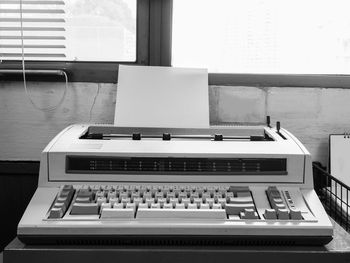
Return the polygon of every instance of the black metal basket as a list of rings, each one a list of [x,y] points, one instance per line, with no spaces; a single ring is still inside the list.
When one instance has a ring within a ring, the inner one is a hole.
[[[350,187],[345,184],[337,179],[327,172],[325,168],[319,162],[313,162],[314,188],[327,212],[333,219],[347,231],[350,232],[350,206],[349,208]]]

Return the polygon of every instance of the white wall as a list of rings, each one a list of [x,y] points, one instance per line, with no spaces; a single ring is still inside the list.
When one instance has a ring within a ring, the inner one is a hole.
[[[350,89],[345,89],[274,87],[257,88],[253,87],[228,87],[210,86],[210,119],[212,124],[219,124],[235,122],[265,121],[265,116],[270,115],[273,121],[280,120],[283,126],[299,138],[306,146],[312,154],[314,159],[326,164],[328,149],[328,134],[333,133],[342,133],[350,130]],[[53,136],[69,124],[89,122],[89,112],[98,88],[100,88],[92,114],[91,122],[113,124],[116,92],[116,84],[71,83],[64,103],[54,112],[43,113],[33,108],[25,96],[22,83],[18,82],[1,82],[0,87],[0,160],[39,160],[40,152]],[[34,99],[40,106],[49,106],[58,101],[63,89],[63,85],[59,83],[30,83],[28,87],[31,91]]]

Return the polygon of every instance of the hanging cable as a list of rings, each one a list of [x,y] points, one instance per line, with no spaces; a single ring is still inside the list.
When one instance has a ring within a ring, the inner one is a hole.
[[[23,23],[23,14],[22,9],[23,11],[23,5],[22,0],[20,0],[20,24],[21,42],[21,46],[22,66],[22,72],[23,76],[24,88],[26,95],[26,96],[30,102],[33,106],[35,108],[38,110],[45,112],[56,110],[62,103],[65,99],[68,88],[68,77],[66,73],[62,70],[60,71],[63,75],[65,78],[65,88],[62,96],[57,104],[53,106],[43,108],[36,105],[36,104],[32,99],[29,93],[27,88],[26,75],[25,59],[24,48],[24,44]]]
[[[96,102],[96,100],[99,94],[100,90],[100,88],[101,84],[99,82],[98,86],[95,96],[93,100],[93,102],[90,108],[89,114],[89,118],[88,122],[89,124],[92,118],[92,112]]]

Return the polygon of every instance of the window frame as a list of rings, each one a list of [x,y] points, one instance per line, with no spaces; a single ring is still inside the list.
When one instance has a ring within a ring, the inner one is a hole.
[[[137,33],[136,42],[136,62],[100,62],[84,61],[80,62],[62,61],[39,61],[27,60],[25,61],[26,69],[51,70],[63,70],[67,73],[69,82],[94,82],[117,83],[117,73],[119,64],[136,65],[149,65],[149,40],[150,28],[149,30],[150,22],[150,2],[154,0],[137,0],[137,8],[136,29]],[[22,69],[22,60],[7,60],[5,61],[0,61],[0,69]],[[3,80],[18,80],[19,74],[0,73],[0,78]],[[43,79],[46,81],[56,81],[58,76],[45,76],[45,79],[40,76],[34,76],[30,76],[30,79],[39,81]]]

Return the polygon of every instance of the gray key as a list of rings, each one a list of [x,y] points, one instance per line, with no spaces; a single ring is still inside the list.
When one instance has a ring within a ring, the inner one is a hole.
[[[100,205],[100,209],[102,212],[102,209],[107,208],[112,208],[112,204],[110,203],[103,203]]]
[[[77,197],[75,200],[76,203],[90,203],[91,201],[90,197]]]
[[[197,204],[198,207],[202,202],[202,199],[200,198],[194,198],[193,201],[193,203]]]
[[[287,209],[278,209],[277,212],[278,219],[283,220],[288,220],[289,218],[289,213]]]
[[[187,198],[188,197],[187,193],[181,192],[180,194],[179,192],[178,198],[180,199]]]
[[[247,186],[230,186],[229,190],[227,191],[235,193],[242,192],[249,192],[249,187]]]
[[[107,201],[106,197],[98,197],[96,202],[97,202],[98,205],[101,205],[102,203],[106,203]]]
[[[130,195],[126,192],[122,192],[119,194],[119,198],[121,199],[124,198],[128,198],[129,196]]]
[[[143,199],[141,197],[137,197],[133,199],[133,202],[137,205],[143,202]]]
[[[290,213],[290,219],[295,220],[302,220],[302,218],[303,220],[302,215],[300,210],[292,210],[291,208]]]
[[[64,185],[62,188],[62,190],[74,190],[73,185]]]
[[[237,192],[237,197],[250,197],[251,195],[251,193],[249,191],[245,192],[241,191],[243,192]]]
[[[274,220],[272,219],[277,219],[277,215],[275,209],[265,209],[264,215],[265,219],[270,219]]]
[[[188,209],[197,209],[198,207],[198,205],[196,204],[189,203],[187,206]]]
[[[52,207],[55,208],[61,208],[63,212],[65,212],[67,207],[65,202],[55,202],[54,206]]]
[[[173,192],[167,192],[167,197],[168,199],[173,198],[175,198],[175,193]]]
[[[166,203],[163,205],[163,209],[172,209],[173,207],[173,205],[169,203]]]
[[[121,201],[121,203],[126,204],[126,203],[130,203],[131,201],[131,199],[129,198],[122,198]]]
[[[167,199],[165,198],[158,198],[157,203],[159,203],[162,207],[166,202],[167,204]]]
[[[179,202],[178,198],[170,198],[169,203],[171,203],[174,207],[178,202],[179,204]]]
[[[144,200],[149,199],[147,198],[152,198],[152,193],[150,192],[145,192],[143,195]]]
[[[127,203],[125,208],[128,209],[133,209],[135,212],[136,208],[136,204],[134,203]]]
[[[206,220],[211,219],[218,219],[225,220],[226,218],[226,214],[224,210],[201,209],[139,209],[136,214],[136,218],[164,218],[164,219],[168,218],[191,219],[202,219]]]
[[[245,209],[243,213],[242,211],[240,214],[241,219],[258,219],[258,216],[254,209]]]
[[[119,202],[119,199],[116,197],[112,198],[110,198],[109,201],[112,205],[113,207],[114,204]]]
[[[163,198],[164,197],[164,193],[162,192],[156,192],[155,195],[156,198]]]
[[[217,201],[217,203],[221,204],[222,207],[225,207],[226,203],[226,199],[224,198],[218,198]]]
[[[214,194],[214,198],[222,198],[222,193],[217,192],[215,193]]]
[[[110,193],[109,191],[107,195],[108,199],[112,198],[116,198],[117,197],[117,193],[114,191],[110,191]]]
[[[221,209],[222,208],[221,204],[212,204],[212,209]]]
[[[206,198],[211,198],[211,194],[209,193],[204,193],[202,194],[202,198],[208,199]]]
[[[192,199],[197,198],[199,198],[199,193],[198,192],[194,192],[190,194],[190,198]]]
[[[255,207],[253,203],[249,204],[226,204],[225,207],[226,213],[229,215],[238,215],[241,213],[239,212],[244,212],[244,209],[255,209]]]
[[[135,213],[134,209],[130,208],[125,208],[121,209],[117,208],[104,208],[101,213],[101,219],[127,219],[134,218]]]
[[[57,208],[53,207],[50,211],[48,218],[53,219],[61,218],[63,215],[63,213],[62,208],[58,207]]]
[[[190,202],[191,204],[191,202],[190,198],[184,198],[180,201],[184,204],[185,204],[186,207]]]
[[[148,204],[146,203],[139,203],[138,206],[139,210],[141,208],[149,208]]]
[[[71,214],[74,215],[97,215],[99,211],[98,208],[99,208],[97,203],[74,203],[72,207]]]
[[[158,203],[152,203],[150,208],[153,209],[160,209],[160,204]]]
[[[225,195],[227,198],[234,197],[234,196],[233,192],[226,192]]]
[[[104,197],[105,196],[105,192],[103,191],[97,191],[95,195],[96,197],[96,199],[100,197]]]
[[[177,203],[176,202],[175,209],[185,209],[185,204],[183,203]]]
[[[285,203],[277,204],[279,203],[272,203],[272,205],[276,210],[280,209],[284,209],[287,207],[283,204]]]
[[[210,209],[210,208],[208,203],[201,203],[200,205],[200,209]]]
[[[154,198],[147,198],[145,201],[145,203],[147,203],[149,207],[150,207],[152,203],[156,203],[155,202]]]
[[[230,198],[229,201],[230,205],[231,203],[234,204],[249,204],[253,203],[253,200],[251,196],[246,196],[248,197],[238,197]]]
[[[93,192],[91,190],[87,189],[80,189],[77,194],[77,197],[89,197],[91,201],[93,198]]]
[[[64,190],[63,190],[59,193],[59,197],[65,197],[66,198],[72,195],[74,191]]]
[[[214,200],[213,198],[208,198],[206,199],[206,203],[208,203],[211,207],[213,205],[215,201]]]

